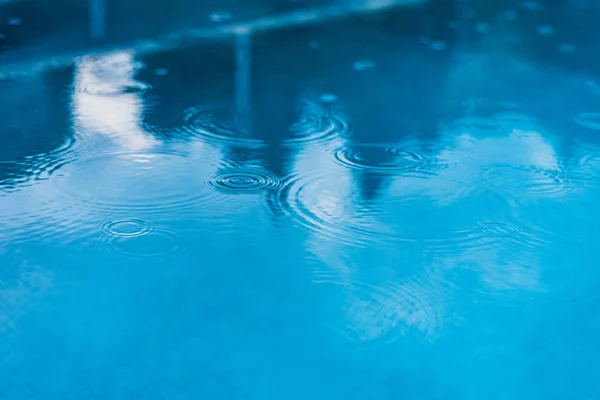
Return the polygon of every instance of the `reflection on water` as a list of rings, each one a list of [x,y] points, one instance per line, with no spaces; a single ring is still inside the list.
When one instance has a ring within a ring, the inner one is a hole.
[[[594,312],[599,303],[595,245],[600,221],[595,210],[600,188],[600,155],[597,78],[582,72],[596,67],[594,59],[578,69],[527,47],[537,40],[549,41],[555,54],[564,27],[536,2],[524,2],[509,8],[448,6],[410,26],[415,9],[322,25],[262,33],[238,32],[238,36],[140,55],[134,48],[78,58],[71,68],[1,82],[0,163],[0,380],[0,398],[97,398],[372,398],[377,399],[598,398],[593,362],[600,323]],[[531,31],[519,48],[506,37],[524,34],[512,24],[522,21]]]

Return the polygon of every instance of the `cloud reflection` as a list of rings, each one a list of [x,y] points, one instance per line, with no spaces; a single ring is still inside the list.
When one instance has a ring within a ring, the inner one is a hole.
[[[102,135],[124,150],[139,150],[149,148],[157,142],[141,128],[144,101],[141,94],[147,89],[148,85],[136,80],[135,75],[143,65],[135,61],[134,51],[120,51],[106,55],[83,57],[76,62],[72,103],[74,122],[79,134],[84,137]]]

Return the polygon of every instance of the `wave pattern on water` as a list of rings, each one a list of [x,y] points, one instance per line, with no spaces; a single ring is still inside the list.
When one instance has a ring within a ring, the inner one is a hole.
[[[209,177],[208,184],[217,189],[229,193],[255,193],[276,190],[283,186],[283,180],[272,174],[266,171],[251,169],[235,169],[221,172]]]
[[[190,107],[182,112],[175,127],[162,127],[145,124],[145,129],[154,134],[176,140],[185,140],[196,139],[209,142],[213,144],[249,148],[263,148],[269,145],[270,140],[276,140],[286,146],[299,146],[306,143],[321,143],[342,135],[347,135],[352,129],[352,124],[347,114],[319,103],[304,99],[298,104],[298,119],[294,121],[289,121],[287,132],[268,132],[268,136],[257,135],[252,133],[257,118],[269,118],[266,116],[240,115],[229,104],[206,105]]]

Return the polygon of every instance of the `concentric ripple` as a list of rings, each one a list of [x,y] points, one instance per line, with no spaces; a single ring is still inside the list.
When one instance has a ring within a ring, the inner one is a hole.
[[[0,162],[3,172],[5,176],[0,177],[0,192],[13,192],[24,186],[29,186],[37,181],[46,180],[65,165],[75,160],[79,154],[82,143],[75,137],[70,137],[59,146],[47,152],[26,157],[20,160],[12,160]]]
[[[260,148],[266,145],[263,141],[252,136],[249,131],[250,121],[243,117],[238,115],[228,106],[224,104],[218,104],[213,106],[197,106],[191,107],[183,111],[179,117],[179,121],[176,127],[172,129],[165,129],[158,127],[146,126],[146,129],[152,132],[157,132],[171,137],[188,140],[190,138],[200,139],[223,145],[233,145],[254,148]]]
[[[435,172],[436,165],[433,160],[423,149],[406,147],[388,147],[379,145],[365,144],[355,146],[339,148],[334,153],[335,160],[346,167],[353,169],[384,173],[420,172],[425,174]]]
[[[183,139],[195,138],[221,145],[236,146],[251,148],[261,148],[269,145],[266,141],[252,135],[251,130],[253,120],[248,116],[240,116],[229,106],[224,103],[210,106],[194,106],[183,111],[176,126],[171,129],[145,125],[146,130],[165,136]],[[309,142],[313,143],[325,141],[338,136],[348,134],[352,128],[349,116],[338,110],[328,108],[324,105],[315,102],[303,101],[299,108],[299,120],[290,122],[289,132],[282,132],[274,137],[284,145],[291,146]]]
[[[221,172],[214,175],[209,179],[208,184],[218,190],[230,193],[254,193],[279,189],[283,186],[283,180],[272,174],[266,171],[261,170],[243,169],[235,170]]]
[[[442,202],[442,197],[436,199],[432,190],[440,186],[444,188],[440,196],[456,196],[455,192],[462,193],[463,188],[453,182],[445,183],[439,175],[436,180],[429,180],[429,176],[413,176],[403,177],[405,188],[402,193],[391,193],[381,200],[385,207],[363,202],[355,188],[350,174],[332,174],[308,176],[298,175],[290,178],[287,185],[273,197],[269,198],[269,206],[275,209],[278,216],[286,216],[313,232],[317,237],[352,246],[365,247],[374,245],[395,246],[404,243],[419,243],[436,247],[442,251],[453,251],[457,248],[463,248],[478,243],[472,233],[473,228],[465,227],[453,221],[446,229],[439,228],[433,231],[428,221],[437,218],[453,219],[451,208],[446,208]]]
[[[111,220],[106,222],[102,225],[102,229],[106,234],[118,237],[133,237],[142,236],[151,233],[153,229],[152,225],[149,221],[138,219],[120,219],[116,220]]]
[[[554,200],[567,199],[578,187],[576,184],[567,178],[565,173],[559,170],[549,170],[533,166],[519,166],[504,164],[496,164],[487,166],[482,169],[482,183],[494,191],[510,196],[519,201],[523,200],[523,196],[530,196],[529,200],[534,199],[556,199]]]
[[[144,257],[161,257],[173,254],[184,249],[184,234],[180,231],[169,227],[161,226],[153,226],[151,230],[148,225],[138,226],[141,221],[135,222],[129,221],[125,222],[120,222],[109,227],[112,231],[107,232],[106,228],[100,242],[101,249],[123,256],[135,258]]]
[[[63,204],[68,204],[77,209],[93,215],[104,215],[109,214],[145,216],[154,215],[171,216],[196,210],[217,209],[217,196],[204,185],[205,176],[201,169],[204,164],[199,164],[193,159],[183,154],[166,152],[146,152],[142,153],[122,153],[102,155],[78,161],[52,180]]]
[[[283,144],[291,145],[305,143],[315,143],[329,140],[335,137],[346,136],[351,132],[352,128],[351,121],[348,115],[338,110],[328,108],[321,104],[304,100],[300,112],[300,120],[295,123],[290,127],[289,131],[293,137],[283,140]]]

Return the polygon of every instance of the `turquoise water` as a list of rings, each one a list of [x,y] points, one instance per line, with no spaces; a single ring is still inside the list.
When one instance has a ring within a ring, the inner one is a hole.
[[[87,55],[49,69],[5,74],[0,86],[0,399],[599,399],[597,358],[600,350],[598,243],[600,184],[600,85],[595,36],[587,24],[598,10],[572,6],[539,9],[527,1],[515,7],[480,11],[486,19],[459,7],[407,25],[407,10],[288,29],[235,35],[171,48],[133,46]]]

